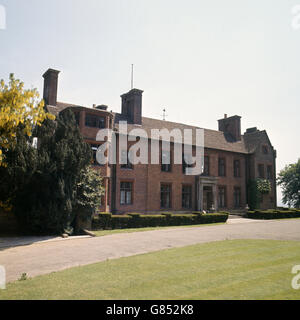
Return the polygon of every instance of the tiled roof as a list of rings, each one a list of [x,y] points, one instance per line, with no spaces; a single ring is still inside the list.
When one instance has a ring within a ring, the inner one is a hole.
[[[272,145],[265,130],[261,131],[260,130],[256,130],[256,131],[250,133],[246,133],[244,136],[245,145],[247,148],[248,153],[254,153],[260,145],[266,141],[268,141],[271,147]]]
[[[225,151],[247,154],[255,152],[257,146],[264,135],[267,135],[265,131],[261,131],[257,130],[256,132],[246,134],[241,136],[241,141],[236,141],[232,140],[231,136],[219,131],[207,129],[204,129],[204,142],[205,148],[215,149]],[[142,125],[127,124],[129,133],[132,129],[143,128],[147,133],[148,137],[151,137],[151,129],[157,129],[159,130],[166,129],[171,132],[174,129],[179,129],[183,132],[184,129],[193,129],[193,144],[196,144],[196,135],[195,133],[196,129],[203,129],[199,127],[178,123],[143,117],[142,120]],[[56,115],[63,110],[70,107],[85,108],[85,109],[96,110],[94,109],[72,104],[58,102],[56,107],[54,106],[47,106],[48,111]],[[113,113],[114,119],[114,128],[118,131],[120,121],[126,121],[126,117],[119,113]]]
[[[231,137],[227,135],[220,131],[204,129],[204,144],[206,148],[216,149],[226,151],[241,153],[249,153],[245,145],[243,135],[241,141],[233,141]],[[172,122],[166,121],[143,117],[141,127],[140,125],[128,124],[128,132],[136,128],[140,128],[144,129],[147,133],[148,137],[151,137],[151,129],[166,129],[170,131],[174,129],[179,129],[183,132],[184,129],[193,129],[193,144],[195,144],[195,139],[196,135],[195,133],[196,129],[202,129],[202,128],[179,123]],[[123,120],[123,121],[127,120],[120,114],[115,112],[115,128],[118,129],[118,123]]]
[[[98,111],[111,114],[110,112],[106,110],[100,109],[91,108],[78,105],[71,104],[67,103],[57,102],[57,106],[53,106],[47,105],[47,110],[51,113],[57,116],[63,110],[71,107],[72,108],[79,108],[94,111]]]
[[[65,109],[69,107],[78,107],[78,106],[70,104],[65,103],[57,102],[57,106],[55,106],[47,105],[46,107],[48,111],[49,112],[55,115],[56,116],[62,111]]]

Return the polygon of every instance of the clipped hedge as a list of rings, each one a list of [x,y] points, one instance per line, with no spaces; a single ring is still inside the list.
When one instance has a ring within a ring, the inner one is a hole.
[[[132,217],[128,215],[114,215],[116,216],[112,216],[111,220],[111,224],[110,225],[107,229],[124,229],[131,228]],[[101,220],[101,217],[100,218]]]
[[[288,210],[269,210],[261,211],[263,210],[248,211],[247,216],[248,218],[253,219],[261,219],[265,220],[276,219],[296,218],[300,218],[300,210],[294,209],[290,209]]]
[[[92,227],[93,230],[122,229],[133,228],[155,227],[168,226],[172,226],[193,225],[215,223],[225,223],[228,218],[228,213],[202,214],[198,212],[189,214],[177,214],[165,213],[158,215],[142,215],[137,213],[125,215],[113,215],[109,213],[102,213],[95,216],[93,220]]]

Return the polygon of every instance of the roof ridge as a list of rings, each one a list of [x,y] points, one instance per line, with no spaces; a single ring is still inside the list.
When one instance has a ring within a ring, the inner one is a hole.
[[[142,119],[147,119],[157,121],[163,123],[176,124],[181,125],[186,127],[190,127],[196,129],[202,129],[206,131],[210,131],[215,133],[224,134],[222,131],[206,128],[196,126],[183,123],[171,121],[163,120],[154,118],[146,117],[143,116]],[[125,117],[127,116],[123,115],[121,114],[123,113],[114,112],[112,113],[115,114]],[[235,142],[239,142],[241,141],[237,141]],[[242,136],[243,138],[243,135]]]

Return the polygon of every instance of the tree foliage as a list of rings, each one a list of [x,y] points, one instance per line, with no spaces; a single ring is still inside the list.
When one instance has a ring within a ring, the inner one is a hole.
[[[36,89],[24,90],[24,83],[19,80],[15,79],[13,74],[10,74],[10,80],[7,86],[3,80],[0,81],[0,165],[3,164],[3,150],[12,148],[16,143],[17,130],[21,127],[23,133],[29,137],[32,133],[33,128],[37,125],[40,126],[45,119],[54,119],[55,117],[44,110],[44,100],[39,100],[39,95]]]
[[[300,158],[297,163],[286,166],[279,174],[277,182],[281,186],[283,195],[283,200],[282,198],[283,203],[287,204],[291,207],[300,208]]]
[[[95,170],[90,167],[86,167],[82,172],[80,181],[77,184],[77,196],[76,201],[77,209],[82,212],[84,211],[88,212],[92,212],[96,208],[100,206],[101,202],[102,195],[104,194],[104,190],[102,178],[99,172]]]
[[[0,169],[1,173],[0,182],[8,185],[5,195],[0,191],[0,200],[9,199],[14,212],[24,229],[35,234],[55,234],[64,232],[71,233],[80,206],[92,207],[97,202],[92,190],[97,180],[87,178],[85,173],[91,164],[92,154],[89,145],[84,142],[75,121],[73,112],[69,110],[62,111],[55,121],[46,119],[42,126],[36,128],[34,134],[38,139],[38,148],[32,148],[32,138],[25,134],[23,129],[19,128],[15,146],[5,152],[8,165]],[[81,186],[83,182],[87,183],[91,182],[92,186]]]
[[[258,209],[260,207],[260,203],[262,198],[264,194],[268,194],[271,190],[271,184],[269,180],[258,178],[259,179],[251,180],[248,184],[248,191],[249,199],[248,199],[250,210]]]
[[[270,193],[271,189],[271,184],[269,180],[259,178],[256,180],[258,192],[260,192],[262,194],[266,194]]]
[[[22,191],[30,182],[37,168],[37,154],[35,149],[31,147],[32,139],[24,134],[23,128],[19,126],[16,131],[17,143],[13,144],[10,149],[5,149],[4,153],[7,166],[0,166],[0,208],[6,211],[12,211],[12,205],[19,196]]]
[[[259,199],[260,195],[257,188],[257,181],[255,180],[251,180],[248,184],[248,202],[250,210],[253,210],[259,208]]]
[[[80,232],[83,225],[85,226],[84,229],[90,227],[91,227],[92,218],[95,214],[96,210],[101,204],[101,199],[105,191],[102,178],[99,172],[95,170],[90,167],[85,168],[81,174],[81,178],[77,185],[77,192],[76,203],[74,206],[74,210],[76,213],[76,232]]]

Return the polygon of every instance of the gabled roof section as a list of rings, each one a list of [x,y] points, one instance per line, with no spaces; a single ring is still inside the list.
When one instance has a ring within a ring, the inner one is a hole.
[[[269,139],[267,132],[265,130],[259,131],[261,130],[256,130],[256,131],[245,133],[243,137],[244,137],[245,146],[247,149],[249,154],[250,153],[255,153],[257,149],[258,148],[263,144],[267,142],[271,148],[272,147],[274,149]]]
[[[67,103],[57,102],[57,106],[53,106],[47,105],[47,107],[46,107],[48,111],[56,116],[62,111],[68,108],[78,108],[93,111],[98,111],[102,113],[107,113],[111,114],[112,113],[106,110],[93,108],[91,108]]]
[[[66,103],[57,102],[57,105],[55,106],[47,105],[46,108],[50,113],[55,115],[56,116],[62,111],[67,108],[70,107],[79,107],[79,106]]]

